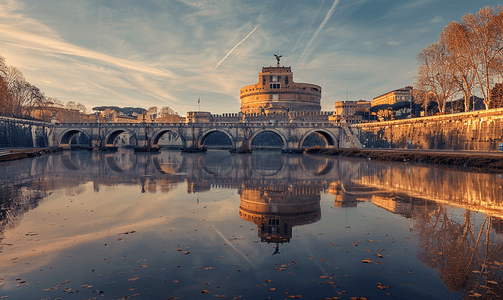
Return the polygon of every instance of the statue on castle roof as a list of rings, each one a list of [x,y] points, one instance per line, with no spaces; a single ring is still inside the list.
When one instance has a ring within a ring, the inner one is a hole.
[[[280,64],[280,59],[282,56],[283,55],[279,55],[279,56],[275,54],[274,55],[277,61],[277,66],[281,65]]]

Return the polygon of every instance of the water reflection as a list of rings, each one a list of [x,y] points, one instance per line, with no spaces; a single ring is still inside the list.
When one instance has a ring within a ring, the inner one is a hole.
[[[271,247],[267,251],[268,256],[291,255],[293,244],[297,241],[305,242],[306,236],[296,236],[292,233],[299,228],[330,228],[328,224],[340,221],[330,219],[330,214],[345,210],[357,211],[370,206],[381,213],[390,214],[407,221],[410,238],[418,244],[414,255],[421,264],[438,272],[438,277],[449,291],[468,299],[480,295],[493,300],[503,293],[503,181],[498,175],[460,172],[408,164],[391,165],[374,161],[339,159],[299,155],[283,155],[278,152],[259,152],[249,155],[232,155],[224,151],[210,151],[205,154],[185,154],[167,151],[156,154],[135,154],[129,150],[112,153],[80,151],[4,163],[0,167],[0,252],[1,267],[6,267],[27,251],[3,251],[5,247],[18,247],[10,239],[4,244],[6,233],[16,229],[27,212],[33,211],[47,199],[62,194],[72,201],[87,192],[85,186],[92,186],[93,195],[112,186],[121,188],[113,193],[120,195],[135,192],[144,196],[156,195],[156,198],[142,198],[144,202],[136,202],[127,197],[110,200],[96,200],[96,209],[87,208],[86,213],[71,229],[59,229],[44,237],[44,242],[51,243],[59,247],[41,247],[46,253],[29,253],[30,257],[60,251],[65,247],[70,247],[57,242],[63,232],[68,240],[77,235],[85,236],[84,242],[94,241],[96,235],[123,230],[130,224],[137,226],[161,226],[167,219],[194,224],[202,221],[192,216],[184,206],[185,197],[175,194],[181,190],[187,195],[197,193],[198,199],[207,197],[215,201],[228,198],[203,218],[216,220],[215,228],[222,228],[228,219],[237,218],[253,226],[253,238],[258,238],[257,244]],[[357,230],[346,238],[344,230],[350,225],[328,231],[337,239],[372,239]],[[174,195],[183,203],[178,207],[168,207],[165,201]],[[366,234],[370,231],[365,224],[351,224]],[[261,258],[257,253],[255,260],[246,258],[258,266]],[[237,201],[232,197],[236,193],[217,194],[227,190],[237,192]],[[367,220],[369,226],[378,226],[380,221]],[[333,240],[323,240],[323,246],[335,244]],[[226,213],[231,207],[235,208],[235,216]],[[206,229],[205,235],[215,234],[212,229]],[[35,232],[25,229],[27,238]],[[66,213],[65,208],[58,208],[57,212]],[[335,255],[331,248],[325,255]],[[381,219],[376,215],[370,215],[370,219]],[[91,229],[95,224],[99,224],[99,230]],[[70,226],[62,221],[60,226]],[[39,267],[40,263],[33,266],[33,270]],[[74,204],[63,202],[70,207]]]

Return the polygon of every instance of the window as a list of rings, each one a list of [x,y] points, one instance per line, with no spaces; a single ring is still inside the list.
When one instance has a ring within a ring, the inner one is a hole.
[[[279,89],[280,88],[280,84],[270,84],[270,89]]]
[[[288,85],[289,77],[287,76],[285,76],[285,85]]]
[[[279,226],[279,219],[269,219],[268,222],[269,220],[269,225],[275,226]]]
[[[279,100],[279,94],[270,94],[269,97],[269,99],[274,100]]]
[[[270,78],[270,82],[280,82],[281,78],[281,76],[271,75]]]

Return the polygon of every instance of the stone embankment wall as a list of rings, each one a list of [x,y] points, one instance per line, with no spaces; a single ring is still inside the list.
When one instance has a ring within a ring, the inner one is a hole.
[[[359,124],[351,126],[352,132],[357,136],[364,148],[394,148],[460,150],[498,151],[501,143],[503,143],[503,108],[465,113],[416,118],[404,120]]]
[[[0,148],[11,147],[45,147],[54,146],[53,139],[54,126],[50,123],[36,121],[32,121],[5,117],[0,117]]]

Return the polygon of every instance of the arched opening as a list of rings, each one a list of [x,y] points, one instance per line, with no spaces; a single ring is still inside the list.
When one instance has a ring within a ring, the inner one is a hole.
[[[321,134],[318,132],[313,132],[306,137],[302,145],[303,148],[318,147],[327,147],[328,145],[327,139]]]
[[[230,137],[225,133],[221,131],[213,131],[209,133],[202,139],[201,144],[205,147],[219,149],[227,149],[232,148],[232,141]]]
[[[136,146],[137,145],[137,141],[136,137],[129,132],[125,131],[121,133],[115,138],[114,143],[114,147],[128,148],[132,148]]]
[[[82,147],[86,148],[91,146],[91,141],[88,135],[84,132],[80,130],[75,129],[71,130],[70,130],[63,134],[60,140],[59,144],[64,147],[66,146],[70,146],[74,148],[81,147]]]
[[[301,147],[305,148],[316,147],[331,147],[336,146],[336,142],[335,140],[328,132],[320,130],[315,130],[310,132],[306,135],[302,141]]]
[[[253,139],[251,143],[251,147],[258,150],[263,149],[265,150],[270,149],[279,149],[283,148],[284,144],[283,140],[280,135],[279,136],[276,132],[270,131],[264,131],[259,133],[253,138]]]
[[[182,138],[176,131],[168,130],[164,130],[159,132],[155,135],[155,136],[152,141],[152,146],[155,147],[159,147],[171,149],[179,149],[185,146]]]
[[[119,130],[114,131],[108,135],[105,141],[105,147],[132,147],[137,146],[137,140],[133,133],[123,129],[119,129]]]

